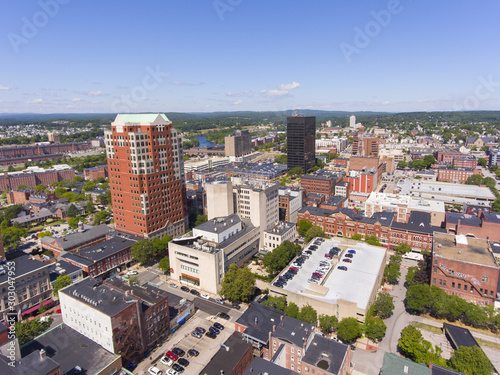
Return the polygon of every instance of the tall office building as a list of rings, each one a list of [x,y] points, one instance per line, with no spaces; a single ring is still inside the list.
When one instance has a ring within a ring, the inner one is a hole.
[[[251,136],[249,132],[245,130],[237,130],[231,135],[225,136],[225,152],[226,156],[233,157],[240,157],[251,153],[252,151]]]
[[[145,237],[162,237],[166,235],[176,236],[184,233],[187,226],[187,204],[186,200],[182,146],[181,138],[172,126],[172,122],[163,114],[118,114],[111,126],[111,131],[105,131],[105,138],[115,226],[117,230]]]
[[[315,165],[315,145],[316,117],[314,116],[301,117],[297,116],[291,117],[287,117],[287,164],[289,169],[297,167],[301,167],[304,173],[309,172]]]

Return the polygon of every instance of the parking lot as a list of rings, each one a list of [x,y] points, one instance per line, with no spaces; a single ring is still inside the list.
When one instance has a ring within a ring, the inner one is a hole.
[[[335,268],[339,259],[338,255],[331,258],[324,257],[327,254],[333,246],[340,247],[340,242],[329,240],[317,245],[317,249],[308,254],[308,258],[303,262],[298,271],[283,287],[283,289],[293,291],[302,289],[309,284],[313,273],[320,268],[320,261],[324,264],[328,264],[328,267],[323,267],[322,272],[324,273],[323,277],[316,281],[320,285]],[[284,275],[290,267],[299,267],[292,262],[291,266],[284,269],[282,273],[277,277]],[[314,241],[306,246],[301,254],[304,254],[313,245]],[[339,253],[341,253],[345,246],[340,249]]]
[[[182,357],[188,360],[189,364],[182,373],[184,375],[196,375],[201,373],[204,368],[219,349],[221,344],[226,341],[229,336],[234,332],[234,322],[229,321],[200,311],[191,319],[187,322],[183,328],[183,335],[172,337],[169,341],[169,345],[167,351],[175,347],[182,349],[187,353]],[[202,327],[207,331],[216,321],[226,327],[219,333],[215,339],[212,339],[203,334],[201,338],[192,337],[191,332],[197,327]],[[165,373],[172,366],[167,366],[161,363],[159,359],[154,365]],[[196,357],[192,357],[187,354],[190,349],[196,349],[200,354]]]
[[[52,236],[56,237],[57,236],[62,236],[68,232],[69,228],[68,224],[56,224],[56,226],[48,226],[40,230],[39,232],[30,234],[25,238],[21,240],[21,245],[19,248],[26,253],[31,253],[31,251],[35,249],[39,250],[41,248],[40,243],[40,239],[36,238],[38,233],[49,231],[52,232]]]

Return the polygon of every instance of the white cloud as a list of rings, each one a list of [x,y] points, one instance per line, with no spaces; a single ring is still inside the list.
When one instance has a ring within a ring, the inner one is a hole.
[[[237,105],[238,105],[244,102],[242,101],[244,100],[239,99],[241,100],[238,100],[232,104]]]
[[[172,83],[173,85],[184,86],[197,86],[205,84],[203,83],[205,82],[200,82],[194,83],[178,81],[173,81]]]
[[[225,95],[227,96],[232,97],[238,97],[245,96],[249,94],[250,94],[250,90],[246,90],[244,91],[235,93],[231,92],[229,92]]]
[[[261,90],[261,94],[266,96],[273,97],[280,97],[288,95],[288,91],[286,90]]]
[[[300,87],[300,83],[293,81],[292,83],[286,84],[281,84],[279,87],[280,90],[291,90]]]
[[[41,98],[36,98],[38,99],[29,100],[31,101],[26,101],[26,103],[30,104],[39,103],[43,102],[43,99]]]
[[[16,86],[8,85],[9,86],[4,85],[0,85],[0,90],[10,90],[16,88]]]
[[[70,100],[73,102],[80,102],[81,100],[81,98],[75,97]]]
[[[66,108],[74,108],[74,106],[72,105],[66,105]]]
[[[102,93],[101,90],[96,90],[98,91],[90,91],[86,94],[89,96],[101,96]]]

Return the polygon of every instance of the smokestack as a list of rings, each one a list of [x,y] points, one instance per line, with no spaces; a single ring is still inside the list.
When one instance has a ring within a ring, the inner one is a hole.
[[[43,349],[41,349],[40,352],[40,359],[44,359],[46,356],[46,351]]]

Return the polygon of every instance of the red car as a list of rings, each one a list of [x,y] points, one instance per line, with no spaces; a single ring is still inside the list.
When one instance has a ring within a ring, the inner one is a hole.
[[[344,258],[343,261],[348,263],[352,263],[352,260],[348,258]]]
[[[55,311],[57,312],[55,313],[59,313],[60,314],[61,313],[61,309],[59,309]]]
[[[324,255],[326,256],[324,257],[331,259],[333,258],[333,255],[328,253]]]
[[[300,270],[296,267],[290,267],[290,270],[293,271],[299,272],[297,271]]]
[[[315,272],[311,275],[321,278],[324,276],[322,274]]]
[[[168,358],[174,361],[176,361],[178,359],[178,355],[175,354],[171,351],[169,351],[164,355]]]

